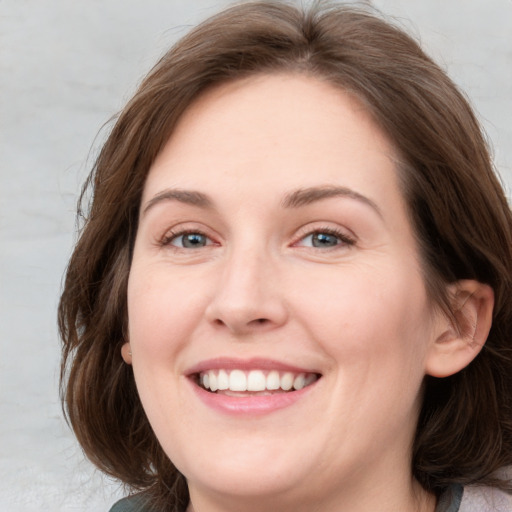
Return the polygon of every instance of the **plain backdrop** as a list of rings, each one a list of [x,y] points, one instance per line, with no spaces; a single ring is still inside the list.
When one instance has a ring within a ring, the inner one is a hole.
[[[84,458],[64,421],[58,397],[59,343],[56,327],[56,308],[63,273],[75,238],[75,205],[80,186],[87,174],[105,131],[99,129],[118,111],[134,91],[137,83],[169,45],[199,21],[226,5],[228,1],[198,0],[183,1],[167,0],[0,0],[0,508],[3,512],[62,511],[106,512],[113,501],[124,493],[118,484],[102,477]],[[394,16],[414,35],[468,95],[492,141],[496,164],[506,184],[512,184],[512,0],[377,0],[373,3],[387,14]]]

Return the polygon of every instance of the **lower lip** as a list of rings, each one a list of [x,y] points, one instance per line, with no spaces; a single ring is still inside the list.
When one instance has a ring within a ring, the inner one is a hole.
[[[231,396],[209,392],[199,386],[195,382],[191,381],[190,382],[195,392],[202,402],[212,409],[228,414],[241,415],[261,415],[270,413],[293,405],[307,395],[315,386],[318,381],[300,390],[289,392],[263,396]]]

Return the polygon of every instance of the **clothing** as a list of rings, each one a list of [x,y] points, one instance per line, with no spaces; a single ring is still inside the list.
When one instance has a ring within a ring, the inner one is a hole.
[[[463,487],[459,485],[452,485],[439,497],[435,512],[459,512],[462,499],[463,495]]]
[[[512,496],[493,488],[480,486],[469,486],[464,488],[459,485],[453,485],[446,490],[440,497],[435,512],[512,512]],[[119,501],[111,508],[110,512],[151,512],[149,508],[145,508],[141,498],[138,496],[132,496]]]
[[[150,509],[144,506],[144,502],[141,497],[135,495],[124,498],[117,502],[112,507],[109,512],[150,512]]]
[[[468,486],[464,488],[463,497],[459,512],[512,512],[512,495],[506,493],[495,488],[479,486]]]

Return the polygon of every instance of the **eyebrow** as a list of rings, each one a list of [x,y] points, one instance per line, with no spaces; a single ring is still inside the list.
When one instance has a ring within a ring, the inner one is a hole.
[[[299,189],[290,193],[286,194],[281,204],[285,208],[297,208],[308,205],[321,200],[338,197],[354,199],[363,203],[369,206],[382,218],[382,214],[377,204],[369,198],[347,187],[335,186],[319,186]],[[149,209],[162,202],[171,201],[175,201],[207,209],[214,209],[214,203],[208,195],[198,191],[178,189],[166,189],[156,195],[146,203],[142,212],[143,216]]]
[[[283,207],[288,208],[297,208],[325,199],[336,197],[343,197],[357,200],[369,206],[382,218],[382,212],[376,203],[369,198],[347,187],[333,186],[322,186],[320,187],[310,187],[297,190],[286,195],[282,203]]]
[[[207,195],[197,191],[184,190],[180,189],[166,189],[156,195],[146,203],[142,212],[143,216],[148,210],[155,206],[155,205],[165,201],[176,201],[182,203],[200,207],[202,208],[209,209],[213,208],[213,202]]]

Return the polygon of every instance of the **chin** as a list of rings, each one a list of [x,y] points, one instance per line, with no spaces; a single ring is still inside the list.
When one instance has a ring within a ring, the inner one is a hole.
[[[260,443],[252,443],[250,447],[240,448],[235,446],[231,449],[225,450],[216,450],[212,453],[205,449],[202,455],[191,461],[177,461],[177,467],[185,476],[191,487],[195,486],[208,489],[219,494],[243,497],[270,497],[278,495],[285,495],[294,489],[301,488],[310,477],[313,470],[312,457],[307,463],[294,457],[290,457],[290,453],[284,453],[282,442],[280,451],[273,442],[264,447],[264,440]]]

